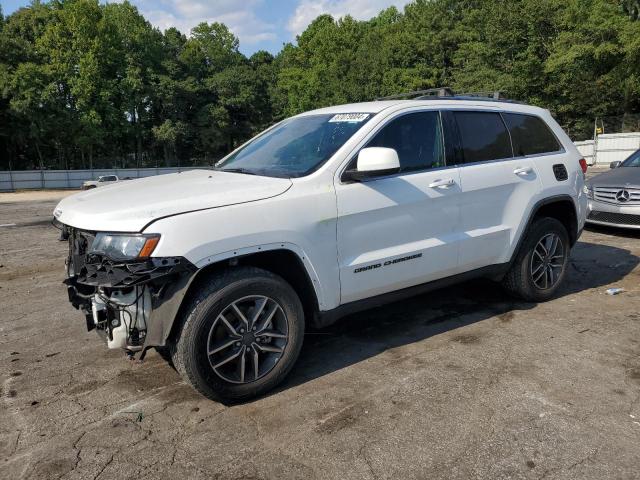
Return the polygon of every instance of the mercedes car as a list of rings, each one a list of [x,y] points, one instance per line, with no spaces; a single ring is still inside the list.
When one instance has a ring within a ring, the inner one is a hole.
[[[587,222],[593,224],[635,229],[640,229],[640,149],[624,160],[610,163],[611,170],[596,176],[589,180],[585,186],[589,200],[589,213],[587,217]]]

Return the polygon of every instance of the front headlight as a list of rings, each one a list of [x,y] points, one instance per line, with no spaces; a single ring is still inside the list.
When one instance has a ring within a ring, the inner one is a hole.
[[[583,188],[584,193],[587,195],[587,198],[592,199],[594,198],[593,191],[593,187],[589,184],[585,184]]]
[[[157,245],[160,239],[160,235],[134,235],[120,234],[98,233],[96,236],[90,249],[91,253],[97,253],[105,255],[114,260],[129,260],[149,257]]]

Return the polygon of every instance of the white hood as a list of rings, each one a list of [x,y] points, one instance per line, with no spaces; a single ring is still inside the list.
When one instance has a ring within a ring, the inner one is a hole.
[[[193,170],[186,172],[162,175],[121,182],[72,195],[62,200],[54,211],[54,215],[61,223],[85,230],[119,232],[139,232],[152,221],[163,217],[205,209],[225,206],[259,200],[279,195],[290,189],[291,181],[286,179],[207,170]]]

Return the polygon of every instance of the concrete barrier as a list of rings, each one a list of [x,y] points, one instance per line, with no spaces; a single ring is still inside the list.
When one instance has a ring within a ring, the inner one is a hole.
[[[84,181],[94,180],[103,175],[116,175],[120,178],[139,178],[204,168],[211,168],[207,167],[183,167],[161,168],[121,169],[66,170],[37,170],[15,171],[0,171],[0,192],[12,191],[26,189],[76,189],[81,187]]]

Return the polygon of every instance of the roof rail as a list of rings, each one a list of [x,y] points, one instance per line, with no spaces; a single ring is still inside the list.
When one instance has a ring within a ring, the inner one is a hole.
[[[504,94],[504,92],[500,91],[493,91],[491,92],[473,92],[461,93],[455,96],[469,97],[478,98],[484,98],[496,100],[503,99],[508,99]]]
[[[502,91],[482,92],[472,92],[456,94],[450,87],[435,88],[402,93],[395,95],[375,98],[376,101],[387,100],[409,99],[418,100],[433,100],[443,98],[455,100],[471,100],[494,101],[513,103],[523,103],[518,101],[507,98]]]
[[[384,100],[391,100],[415,97],[414,99],[418,99],[438,97],[451,97],[455,96],[455,95],[452,89],[448,87],[439,87],[441,88],[436,88],[420,90],[409,92],[402,93],[394,95],[376,98],[375,100],[379,101]]]

